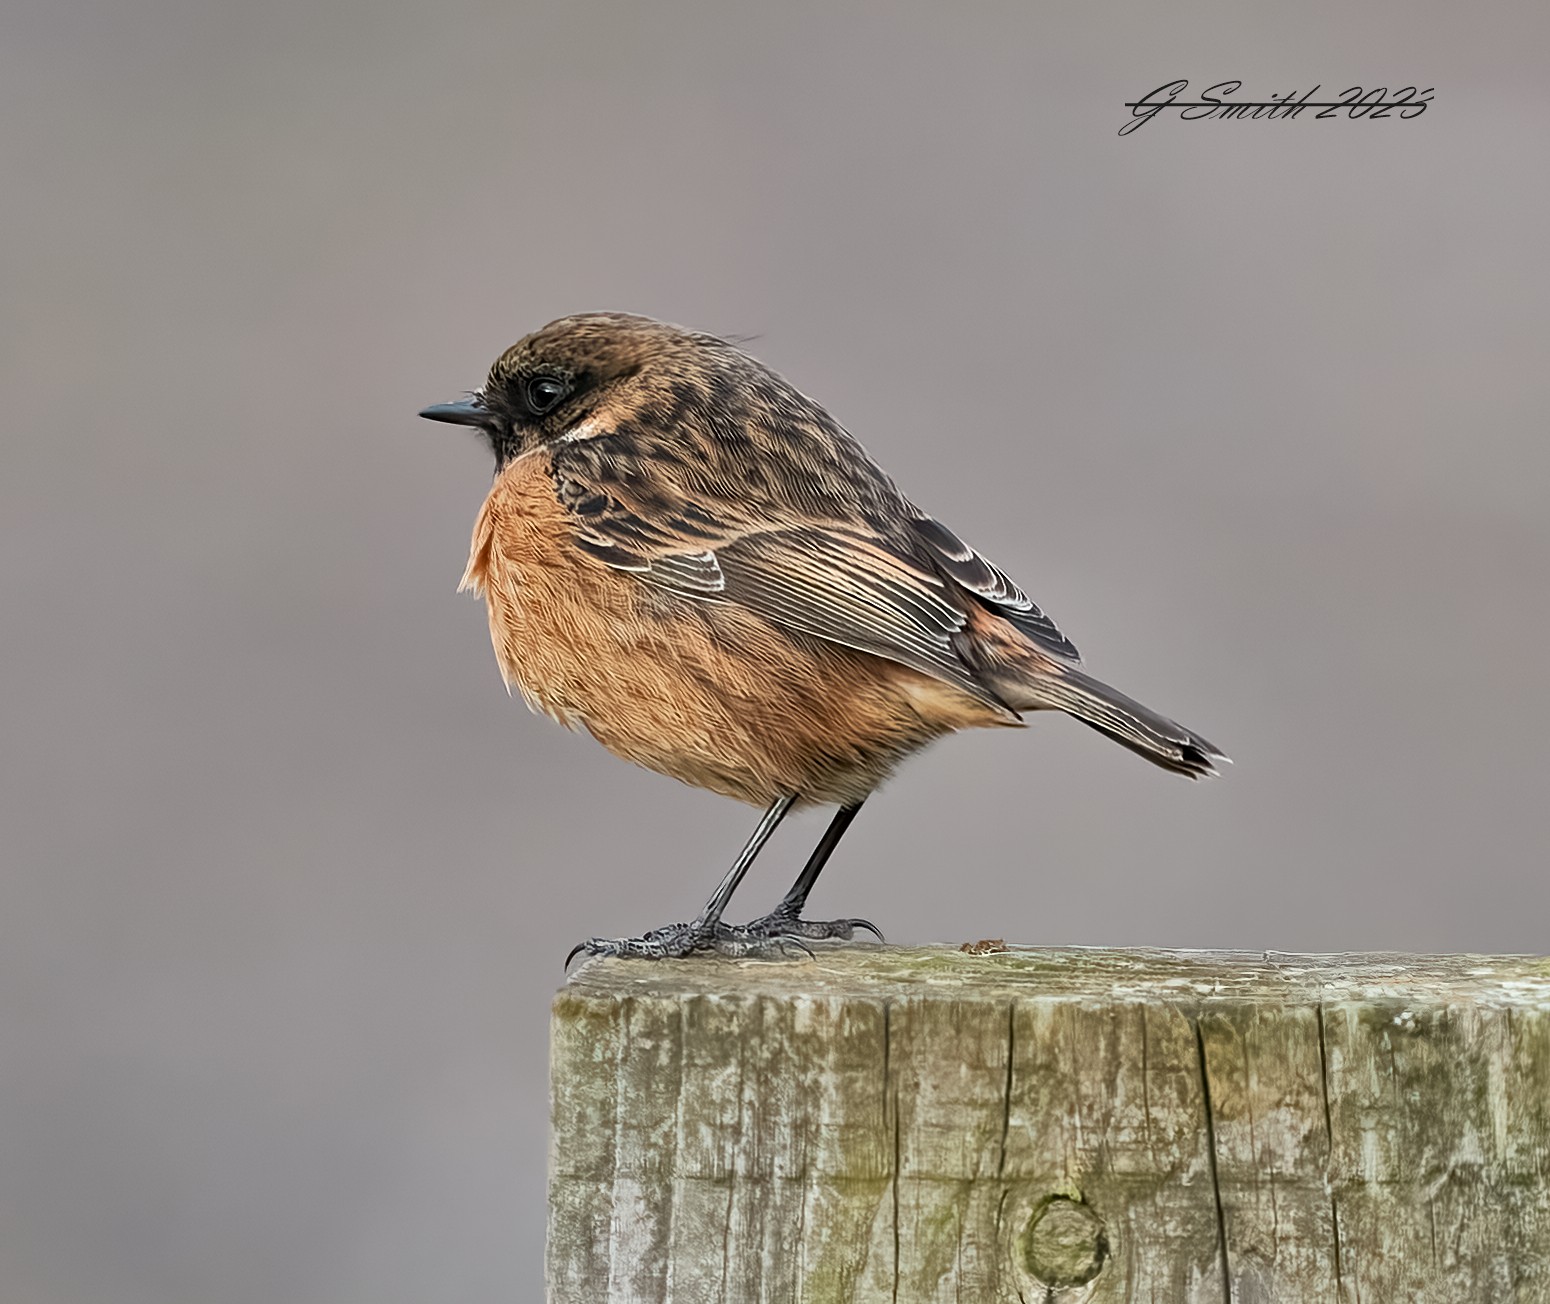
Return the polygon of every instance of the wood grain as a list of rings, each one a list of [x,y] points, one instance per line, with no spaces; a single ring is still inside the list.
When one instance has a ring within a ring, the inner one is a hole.
[[[984,954],[854,945],[791,961],[591,961],[556,996],[553,1022],[548,1287],[551,1303],[1038,1301],[1245,1302],[1550,1301],[1550,960],[1523,957],[1315,956],[1016,948]]]

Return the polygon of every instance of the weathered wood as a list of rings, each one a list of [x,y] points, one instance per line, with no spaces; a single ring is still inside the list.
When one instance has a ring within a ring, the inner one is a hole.
[[[905,1301],[1133,1301],[1265,1304],[1550,1301],[1550,960],[1515,957],[1309,956],[1069,949],[990,952],[851,946],[789,961],[589,962],[559,993],[554,1004],[548,1277],[551,1304]]]

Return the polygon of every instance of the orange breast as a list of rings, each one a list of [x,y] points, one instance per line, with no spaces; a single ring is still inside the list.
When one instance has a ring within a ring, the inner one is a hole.
[[[910,752],[950,729],[1005,723],[988,708],[946,683],[873,656],[783,631],[736,604],[685,598],[589,557],[574,545],[573,525],[556,497],[546,451],[536,450],[514,461],[499,475],[477,519],[464,584],[486,599],[494,648],[504,677],[534,707],[570,727],[584,726],[613,753],[686,782],[761,805],[790,792],[809,802],[859,802]]]

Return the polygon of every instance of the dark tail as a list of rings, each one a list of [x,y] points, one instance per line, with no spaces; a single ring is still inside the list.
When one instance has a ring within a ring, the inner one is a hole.
[[[1077,669],[1062,667],[1059,672],[1019,679],[1017,683],[995,682],[996,691],[1017,710],[1048,708],[1062,710],[1157,765],[1193,779],[1218,775],[1218,763],[1231,764],[1230,758],[1207,740]]]

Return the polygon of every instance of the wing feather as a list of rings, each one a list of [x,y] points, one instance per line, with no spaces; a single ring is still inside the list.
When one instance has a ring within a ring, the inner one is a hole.
[[[1037,643],[1042,649],[1072,661],[1080,661],[1078,650],[1056,625],[1005,573],[934,518],[919,512],[911,522],[915,533],[927,546],[937,569]]]
[[[946,679],[983,699],[993,698],[958,655],[951,639],[967,624],[966,612],[948,600],[935,577],[913,570],[873,542],[852,534],[807,527],[750,534],[718,550],[717,557],[727,581],[724,597],[741,602],[801,632],[882,656]]]
[[[1077,651],[1010,578],[939,523],[912,506],[842,430],[832,448],[851,462],[838,482],[785,467],[786,490],[775,496],[769,477],[684,460],[670,447],[658,448],[648,472],[647,459],[604,432],[557,451],[554,471],[557,496],[574,517],[577,544],[586,554],[662,588],[695,600],[740,603],[781,627],[885,658],[934,676],[999,709],[1010,710],[958,651],[976,603],[1007,619],[1044,650],[1075,661]]]

